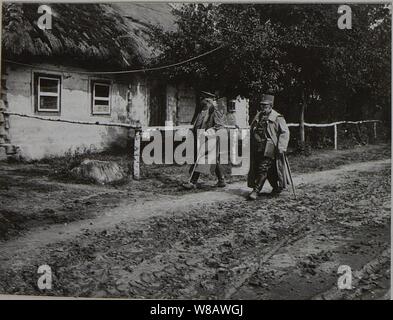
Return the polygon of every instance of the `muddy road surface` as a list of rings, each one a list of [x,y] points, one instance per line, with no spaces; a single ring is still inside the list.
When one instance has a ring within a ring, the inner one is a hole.
[[[64,183],[49,178],[46,166],[2,164],[0,198],[2,204],[0,219],[0,293],[5,294],[95,297],[233,299],[390,299],[390,199],[391,173],[390,146],[366,146],[356,151],[326,152],[317,157],[310,157],[305,161],[292,159],[297,199],[287,190],[279,197],[272,197],[266,194],[269,190],[268,185],[257,201],[252,202],[245,200],[249,190],[242,181],[233,181],[224,189],[213,189],[211,180],[194,193],[181,191],[170,182],[164,187],[151,178],[123,186],[100,186]],[[45,264],[52,268],[52,290],[41,290],[37,287],[38,267]],[[352,288],[348,290],[337,289],[338,268],[343,265],[350,267],[352,274]],[[158,181],[174,178],[172,173]]]

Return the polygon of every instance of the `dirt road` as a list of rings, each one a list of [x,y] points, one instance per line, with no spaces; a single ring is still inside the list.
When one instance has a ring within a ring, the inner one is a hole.
[[[7,187],[12,188],[19,186],[24,201],[18,201],[17,208],[32,208],[32,213],[44,210],[43,203],[34,203],[34,199],[27,199],[26,184],[34,182],[47,187],[48,202],[44,206],[53,210],[41,214],[59,216],[59,223],[39,225],[36,219],[32,219],[27,230],[0,242],[0,293],[101,297],[162,298],[293,299],[387,299],[390,282],[390,159],[384,159],[354,163],[328,170],[296,174],[297,200],[288,191],[278,198],[263,195],[255,203],[244,200],[248,190],[242,181],[233,183],[223,190],[200,190],[196,193],[164,194],[144,192],[142,185],[129,189],[64,184],[42,179],[42,172],[33,171],[30,179],[18,179],[18,171],[14,168],[8,169],[2,176],[14,177]],[[37,267],[47,263],[53,270],[53,289],[41,292],[37,287]],[[340,265],[349,265],[353,273],[353,290],[337,290],[337,270]],[[54,212],[68,209],[74,216],[64,222],[64,217]],[[51,199],[50,192],[58,192],[64,200],[63,207],[59,203],[59,197]],[[69,195],[79,192],[78,203]],[[83,220],[75,218],[78,212],[83,212]]]

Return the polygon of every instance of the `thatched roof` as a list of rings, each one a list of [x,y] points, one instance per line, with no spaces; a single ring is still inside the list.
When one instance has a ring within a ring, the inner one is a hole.
[[[125,18],[128,27],[132,34],[135,34],[134,40],[138,45],[143,56],[150,57],[154,54],[153,49],[149,44],[150,27],[159,25],[163,27],[164,30],[169,31],[175,31],[176,26],[175,23],[175,18],[172,12],[172,6],[167,3],[126,3],[115,3],[111,5]]]
[[[2,39],[3,57],[15,59],[21,61],[64,62],[78,64],[86,67],[100,64],[100,68],[112,68],[116,66],[126,67],[140,65],[146,63],[151,57],[151,49],[148,45],[149,25],[163,24],[174,25],[174,19],[170,12],[170,7],[166,4],[166,14],[160,14],[155,10],[147,9],[131,3],[125,4],[66,4],[54,3],[50,4],[53,15],[51,30],[40,30],[37,25],[37,21],[40,15],[37,11],[39,4],[29,3],[3,3]]]

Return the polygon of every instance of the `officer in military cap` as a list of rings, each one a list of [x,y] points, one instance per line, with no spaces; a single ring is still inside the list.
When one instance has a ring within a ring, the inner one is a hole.
[[[248,176],[248,186],[253,189],[249,196],[249,200],[256,200],[258,194],[261,190],[267,179],[273,188],[272,194],[278,195],[290,182],[288,163],[285,154],[288,145],[290,134],[289,129],[283,116],[273,109],[274,99],[274,95],[263,94],[259,102],[258,111],[250,126],[250,170]]]
[[[216,131],[224,128],[224,119],[222,114],[218,109],[216,95],[205,91],[200,91],[200,100],[199,109],[195,114],[192,121],[193,127],[193,132],[195,140],[194,148],[195,152],[195,161],[200,155],[201,150],[197,150],[197,139],[199,139],[198,135],[198,131],[203,130],[204,136],[214,136]],[[219,149],[217,146],[216,151],[216,164],[193,164],[190,168],[190,179],[188,183],[183,184],[184,189],[195,189],[196,185],[201,173],[209,173],[210,171],[214,171],[218,179],[216,186],[219,187],[225,187],[226,184],[223,169],[219,162]],[[202,137],[203,141],[206,137]]]

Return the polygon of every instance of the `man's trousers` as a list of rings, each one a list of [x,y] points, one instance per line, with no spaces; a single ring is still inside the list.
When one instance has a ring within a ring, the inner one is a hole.
[[[278,177],[277,170],[274,159],[267,157],[265,157],[263,152],[257,154],[256,152],[254,162],[255,160],[255,178],[254,191],[259,192],[261,191],[266,180],[268,180],[272,187],[274,191],[279,191],[278,182]]]

